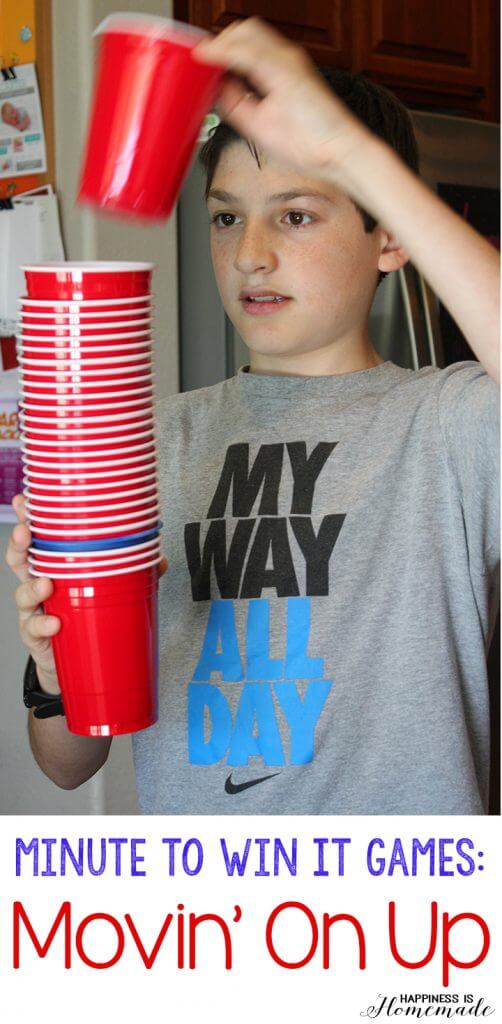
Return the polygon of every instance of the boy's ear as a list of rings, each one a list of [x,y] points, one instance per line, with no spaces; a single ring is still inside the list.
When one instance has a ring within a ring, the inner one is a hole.
[[[390,272],[399,269],[409,261],[409,256],[396,237],[385,230],[381,228],[382,236],[382,246],[378,263],[378,269],[383,272]]]

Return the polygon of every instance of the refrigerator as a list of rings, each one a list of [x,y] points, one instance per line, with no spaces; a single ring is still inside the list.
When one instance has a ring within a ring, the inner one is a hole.
[[[247,348],[223,310],[212,269],[209,236],[209,218],[204,200],[205,177],[197,159],[203,137],[199,143],[181,193],[177,209],[180,361],[180,390],[185,391],[212,385],[233,375],[240,366],[249,362]],[[444,114],[410,110],[419,149],[421,178],[443,199],[494,245],[500,249],[500,125]],[[405,267],[388,275],[377,288],[370,316],[369,331],[374,346],[382,357],[406,368],[417,369],[426,365],[444,367],[454,362],[476,358],[453,320],[416,267],[408,263]],[[492,759],[490,813],[500,813],[500,613],[488,655],[488,671],[492,717]]]

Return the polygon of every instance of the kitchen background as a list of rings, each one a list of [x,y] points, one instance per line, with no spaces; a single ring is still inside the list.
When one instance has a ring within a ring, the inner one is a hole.
[[[426,182],[499,249],[500,245],[499,124],[499,10],[495,0],[439,0],[434,4],[418,5],[411,0],[340,0],[333,2],[228,2],[217,0],[121,0],[119,5],[105,0],[0,0],[0,68],[35,60],[41,95],[47,144],[47,173],[37,178],[0,179],[0,199],[46,182],[57,190],[66,259],[151,259],[157,266],[154,279],[157,397],[222,381],[248,360],[246,348],[223,311],[212,274],[207,213],[203,199],[204,179],[195,154],[174,218],[160,227],[138,227],[79,208],[74,201],[93,74],[93,28],[115,8],[172,16],[217,32],[237,18],[259,15],[305,46],[319,65],[333,64],[359,71],[393,89],[411,110],[420,151],[421,173]],[[0,630],[2,715],[0,721],[0,813],[116,814],[137,812],[129,737],[115,738],[108,763],[94,779],[70,794],[58,789],[38,771],[29,750],[21,684],[26,657],[18,637],[17,616],[13,596],[17,583],[2,559],[11,525],[0,523]],[[416,269],[410,265],[387,277],[377,290],[369,328],[379,354],[403,366],[444,365],[474,356],[452,320]],[[499,811],[499,733],[500,617],[488,656],[493,715],[492,813]],[[10,353],[4,339],[0,364],[0,401],[12,386],[14,371],[6,369]]]

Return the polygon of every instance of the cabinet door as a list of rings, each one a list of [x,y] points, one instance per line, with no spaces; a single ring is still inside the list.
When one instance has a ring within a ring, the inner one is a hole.
[[[357,0],[354,4],[353,70],[360,71],[390,87],[411,107],[427,108],[497,120],[497,4],[490,0],[439,0],[425,3],[421,0]]]
[[[176,17],[216,33],[234,21],[252,16],[263,18],[284,35],[301,43],[308,51],[317,64],[334,64],[345,67],[350,67],[352,44],[352,25],[351,4],[343,0],[309,0],[308,4],[300,0],[219,0],[184,0],[175,4]]]
[[[500,18],[498,0],[330,0],[267,0],[174,0],[175,17],[198,25],[217,34],[232,21],[255,15],[263,18],[289,38],[297,40],[305,47],[317,64],[332,64],[361,72],[389,87],[411,108],[433,110],[499,122],[499,50]]]

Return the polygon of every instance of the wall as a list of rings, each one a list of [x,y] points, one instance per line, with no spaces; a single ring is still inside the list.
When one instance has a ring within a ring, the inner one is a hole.
[[[92,260],[121,259],[152,260],[156,265],[154,283],[157,398],[178,392],[178,338],[176,217],[157,227],[145,227],[95,214],[75,204],[81,153],[93,80],[94,46],[92,32],[102,19],[117,9],[147,12],[164,16],[172,16],[172,0],[120,0],[120,4],[107,0],[52,0],[52,19],[56,164],[56,179],[67,258]],[[0,642],[2,653],[2,709],[0,735],[0,813],[40,813],[71,814],[82,813],[135,814],[137,810],[129,736],[114,739],[108,764],[96,777],[78,790],[67,793],[58,789],[39,771],[29,750],[26,731],[26,714],[21,701],[21,684],[26,655],[18,637],[17,614],[13,597],[18,582],[5,565],[3,558],[10,527],[0,526]]]

